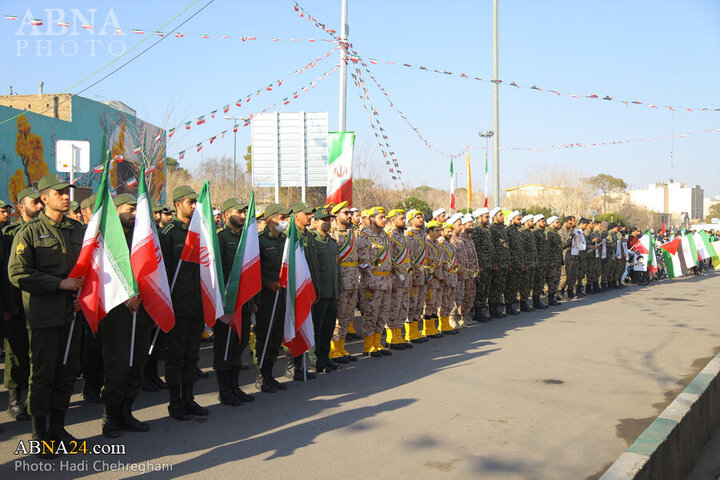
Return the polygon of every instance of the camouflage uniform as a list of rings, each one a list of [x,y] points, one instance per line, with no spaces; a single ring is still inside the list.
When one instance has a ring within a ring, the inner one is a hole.
[[[508,272],[504,295],[506,304],[513,304],[517,299],[524,268],[527,267],[527,255],[524,251],[522,237],[518,226],[510,224],[507,229],[508,243],[509,245],[510,271]]]
[[[427,291],[426,279],[427,275],[426,264],[426,260],[428,252],[427,247],[427,242],[424,230],[417,228],[412,228],[405,232],[407,245],[413,271],[412,276],[409,301],[408,322],[406,325],[406,332],[405,339],[409,341],[417,341],[421,336],[419,329],[419,322],[422,318]]]
[[[508,271],[511,265],[510,262],[509,241],[507,229],[503,224],[494,223],[489,227],[493,244],[493,269],[491,273],[491,284],[489,294],[489,299],[490,303],[500,305],[506,302],[511,302],[513,297],[507,298],[503,302],[503,296],[506,290]]]
[[[464,269],[465,279],[464,294],[460,303],[459,315],[463,317],[469,315],[474,303],[476,294],[476,280],[478,273],[478,260],[474,243],[469,232],[465,232],[460,235],[465,250],[466,262],[462,267]]]
[[[476,281],[475,308],[483,308],[486,304],[490,293],[491,277],[493,272],[494,260],[495,256],[493,244],[493,238],[490,227],[477,225],[471,232],[471,236],[473,240],[476,254],[478,261],[478,274]]]
[[[406,319],[408,318],[410,298],[410,289],[412,282],[411,260],[404,231],[393,227],[388,233],[390,251],[390,255],[392,262],[392,296],[390,307],[385,309],[387,328],[394,329],[403,327]]]
[[[545,281],[549,266],[549,249],[547,235],[547,230],[550,228],[541,229],[536,227],[533,232],[537,254],[537,264],[533,281],[533,293],[534,297],[538,297],[544,293]]]
[[[586,250],[580,254],[582,258],[581,263],[583,267],[581,275],[578,280],[578,288],[582,285],[583,278],[585,278],[586,286],[589,285],[591,286],[594,281],[595,269],[595,250],[591,250],[591,246],[593,246],[597,243],[595,241],[597,237],[594,231],[588,228],[587,228],[582,231],[585,236],[586,246]]]
[[[442,299],[439,303],[439,316],[446,317],[450,315],[454,305],[455,294],[454,293],[458,285],[458,258],[456,250],[452,243],[441,236],[438,240],[440,247],[442,266],[447,282],[442,285]]]
[[[363,336],[366,337],[383,332],[384,326],[380,313],[382,306],[390,304],[392,281],[390,274],[392,267],[391,263],[389,241],[386,233],[382,230],[375,233],[371,226],[361,228],[356,243],[362,278],[366,289],[364,294],[360,299],[363,318]]]
[[[428,275],[426,281],[426,297],[424,313],[425,318],[436,317],[442,300],[443,286],[442,280],[445,276],[443,267],[441,263],[441,248],[437,240],[433,242],[426,238],[427,252],[427,267]]]
[[[548,250],[548,268],[546,277],[548,290],[548,296],[557,294],[562,270],[563,260],[563,244],[560,234],[554,229],[548,226],[546,235]]]
[[[354,229],[345,229],[333,228],[329,235],[337,242],[338,246],[341,271],[341,277],[343,289],[338,298],[338,308],[337,319],[332,341],[337,342],[345,339],[348,331],[348,327],[352,322],[358,297],[359,280],[358,255],[356,249],[356,235]]]
[[[562,270],[560,284],[560,290],[561,290],[567,287],[574,288],[578,275],[578,255],[572,255],[572,246],[574,235],[574,229],[566,229],[564,226],[559,229],[558,233],[560,237],[564,261],[564,269]]]
[[[604,229],[600,231],[600,246],[599,250],[600,268],[599,275],[601,276],[600,283],[606,285],[609,283],[609,277],[611,265],[611,257],[609,249],[609,232]],[[603,258],[603,249],[605,251],[605,255]]]
[[[533,290],[534,279],[537,266],[537,251],[533,231],[524,226],[518,230],[522,241],[522,246],[525,261],[524,264],[527,269],[520,274],[521,281],[520,286],[520,301],[527,301],[530,297]]]
[[[449,315],[454,319],[456,317],[460,315],[460,310],[465,294],[466,278],[469,276],[466,270],[468,262],[465,246],[461,237],[453,232],[450,242],[455,249],[456,253],[458,267],[456,276],[457,278],[457,284],[454,293],[453,306]]]

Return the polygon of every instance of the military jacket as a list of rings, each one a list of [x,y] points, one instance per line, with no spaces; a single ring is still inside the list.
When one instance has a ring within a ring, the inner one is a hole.
[[[392,267],[391,253],[388,236],[383,229],[375,233],[371,226],[361,229],[357,239],[357,243],[358,257],[361,269],[361,274],[363,278],[363,285],[367,288],[373,290],[389,290],[391,287],[391,279],[390,274]]]
[[[279,236],[274,236],[267,226],[258,236],[261,267],[261,279],[262,287],[260,301],[261,305],[272,305],[276,294],[268,286],[270,283],[278,281],[281,267],[285,242],[287,237],[283,232],[279,232]]]
[[[560,266],[564,264],[563,248],[562,241],[559,233],[551,227],[547,229],[547,238],[548,252],[549,264],[556,266]]]
[[[25,220],[20,216],[16,221],[2,228],[2,235],[0,235],[0,255],[2,255],[2,270],[0,274],[0,287],[2,290],[1,299],[3,310],[7,312],[13,311],[17,308],[22,306],[22,291],[9,282],[8,273],[8,264],[12,251],[11,249],[15,234],[26,224]]]
[[[190,317],[195,316],[203,316],[200,277],[200,265],[180,260],[188,231],[188,225],[175,217],[161,230],[159,238],[169,282],[171,283],[172,290],[171,295],[173,306],[176,316]],[[179,262],[181,263],[174,286],[172,284]]]
[[[410,288],[412,281],[413,269],[406,237],[404,231],[393,227],[388,233],[388,235],[392,265],[392,282],[393,288]]]
[[[549,263],[549,251],[547,235],[546,236],[547,226],[545,230],[539,228],[535,228],[532,232],[534,237],[537,254],[537,267],[543,269],[547,269]]]
[[[537,250],[534,237],[533,231],[523,226],[519,231],[522,239],[523,249],[525,261],[525,266],[530,268],[534,268],[538,266]]]
[[[360,272],[358,266],[358,257],[356,247],[356,233],[354,229],[348,228],[343,230],[333,227],[330,232],[330,236],[336,241],[341,269],[341,277],[343,286],[343,290],[353,290],[358,288]]]
[[[510,246],[507,229],[504,225],[497,223],[493,223],[489,228],[492,236],[493,246],[493,268],[505,270],[511,268],[510,257]]]
[[[494,249],[494,240],[490,227],[478,225],[471,230],[471,236],[474,243],[476,255],[478,260],[478,265],[486,271],[492,269],[494,265],[495,254]]]
[[[318,275],[317,279],[316,290],[320,299],[333,298],[337,298],[342,291],[342,280],[340,274],[340,263],[338,253],[338,249],[336,241],[330,235],[324,236],[316,232],[314,237],[318,263]]]
[[[512,224],[507,227],[507,234],[509,247],[510,267],[517,272],[527,266],[527,260],[525,251],[523,247],[523,242],[521,233],[517,225]]]
[[[425,284],[427,267],[426,269],[428,252],[427,241],[424,230],[417,228],[406,229],[405,235],[411,264],[413,271],[412,285],[420,286]]]

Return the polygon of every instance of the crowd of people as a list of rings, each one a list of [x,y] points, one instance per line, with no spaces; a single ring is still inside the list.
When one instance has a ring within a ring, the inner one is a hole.
[[[313,380],[318,373],[329,373],[359,359],[346,349],[346,340],[362,339],[362,356],[379,359],[458,332],[471,325],[560,305],[561,297],[571,299],[624,287],[622,280],[635,236],[628,238],[626,225],[582,218],[535,215],[484,208],[465,214],[437,210],[427,217],[417,210],[371,208],[362,211],[345,202],[314,208],[301,202],[288,206],[269,204],[257,215],[262,291],[243,306],[241,326],[217,321],[212,329],[213,361],[220,403],[234,407],[256,399],[239,387],[241,371],[250,369],[240,360],[246,348],[252,348],[256,389],[269,394],[288,389],[286,383],[277,380],[273,368],[282,350],[285,302],[276,300],[283,290],[279,278],[288,227],[297,229],[317,297],[311,310],[316,344],[310,355],[314,372],[307,369],[304,355],[289,359],[286,374],[294,380]],[[94,197],[78,203],[70,201],[70,185],[59,175],[49,174],[41,179],[37,188],[27,188],[19,193],[13,222],[3,227],[1,299],[5,323],[5,384],[9,393],[8,413],[18,421],[30,420],[34,440],[67,442],[75,439],[65,428],[65,416],[78,374],[84,378],[83,399],[104,404],[101,435],[114,439],[124,431],[147,432],[151,426],[133,416],[133,404],[140,391],[168,390],[168,416],[181,421],[210,413],[194,399],[193,386],[198,377],[208,375],[198,368],[201,340],[205,335],[199,265],[180,260],[198,195],[189,185],[179,186],[168,197],[170,208],[155,202],[153,209],[168,278],[173,278],[172,301],[176,324],[167,334],[158,330],[138,295],[110,311],[94,333],[82,319],[77,297],[82,281],[68,277],[82,248],[84,227],[93,215]],[[231,197],[216,208],[217,233],[223,273],[228,278],[246,221],[248,204]],[[112,199],[129,246],[132,238],[137,200],[127,192]],[[164,381],[157,366],[164,361]],[[355,330],[356,309],[362,319]]]

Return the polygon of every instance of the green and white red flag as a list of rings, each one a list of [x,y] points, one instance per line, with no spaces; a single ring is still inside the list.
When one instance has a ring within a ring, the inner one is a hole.
[[[259,246],[257,222],[255,215],[255,199],[254,190],[252,190],[250,196],[246,219],[227,283],[225,298],[225,313],[232,315],[233,325],[239,336],[241,332],[242,306],[261,291],[261,276]]]
[[[690,236],[686,235],[680,236],[681,242],[681,247],[683,254],[685,260],[688,268],[696,267],[697,263],[697,253],[695,249],[694,243]]]
[[[676,278],[686,275],[688,271],[687,263],[685,260],[683,250],[681,247],[682,241],[679,237],[674,239],[675,240],[659,245],[664,258],[666,270],[669,278]]]
[[[175,317],[171,298],[171,294],[163,257],[155,224],[145,178],[145,166],[143,163],[140,169],[135,224],[130,252],[130,261],[137,283],[142,303],[145,309],[158,326],[166,333],[172,329],[175,324]]]
[[[195,209],[189,225],[184,247],[180,257],[182,261],[200,264],[200,278],[201,294],[205,323],[210,327],[214,326],[216,319],[224,314],[223,302],[225,297],[222,267],[218,241],[209,189],[209,182],[205,181],[198,197]]]
[[[706,232],[701,231],[692,234],[692,236],[699,259],[703,260],[714,257],[715,253],[709,241],[709,237]]]
[[[284,331],[284,342],[293,357],[301,355],[314,345],[314,333],[311,309],[316,296],[308,265],[305,256],[303,247],[299,239],[293,216],[291,216],[288,228],[288,237],[285,243],[279,279],[280,285],[286,289]]]
[[[334,203],[337,204],[343,201],[347,201],[352,206],[352,161],[355,136],[354,132],[328,132],[328,177],[327,195],[326,204]]]
[[[455,195],[456,179],[454,171],[453,157],[451,157],[450,168],[450,208],[455,211]]]
[[[485,160],[485,178],[484,193],[485,197],[484,206],[486,208],[488,208],[488,195],[489,197],[488,184],[489,173],[488,166],[488,158],[487,153],[486,151]]]
[[[83,278],[83,285],[78,295],[80,306],[92,330],[97,332],[98,322],[104,318],[110,310],[138,294],[131,266],[129,251],[124,232],[108,187],[109,160],[106,160],[93,214],[85,232],[82,248],[77,262],[68,277],[73,278]]]
[[[646,232],[633,248],[636,253],[644,257],[644,262],[636,264],[635,269],[639,271],[647,271],[652,273],[657,271],[657,260],[655,256],[655,241],[652,235],[648,232]]]

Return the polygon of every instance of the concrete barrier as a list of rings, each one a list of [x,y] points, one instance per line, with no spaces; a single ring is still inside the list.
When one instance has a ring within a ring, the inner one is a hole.
[[[624,452],[602,476],[600,480],[660,480],[664,479],[673,480],[685,477],[692,469],[707,442],[720,425],[720,352],[692,381],[683,391]]]

